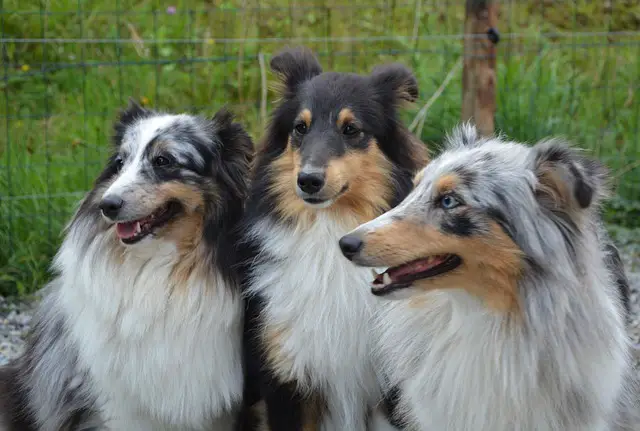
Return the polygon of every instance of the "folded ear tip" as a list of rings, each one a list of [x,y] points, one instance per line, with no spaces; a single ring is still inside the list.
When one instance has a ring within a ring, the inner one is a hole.
[[[271,58],[270,63],[270,67],[272,71],[279,75],[279,79],[284,86],[290,90],[294,90],[297,85],[322,73],[322,68],[315,54],[308,47],[289,47],[280,51]]]
[[[545,186],[559,194],[564,190],[564,199],[575,202],[579,208],[585,209],[591,206],[601,198],[607,195],[607,169],[598,160],[584,154],[582,150],[572,146],[567,142],[561,139],[549,139],[535,144],[533,148],[535,159],[535,171],[539,179]],[[551,171],[555,171],[558,175],[547,175]],[[567,191],[572,196],[566,196]]]
[[[394,91],[397,99],[412,103],[418,99],[419,95],[419,87],[417,79],[411,69],[401,63],[390,63],[377,66],[371,71],[371,77],[377,85],[386,86],[390,86],[392,91]]]

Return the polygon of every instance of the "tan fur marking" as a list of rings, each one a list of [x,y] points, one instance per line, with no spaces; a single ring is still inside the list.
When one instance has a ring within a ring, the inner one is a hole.
[[[263,343],[266,349],[266,358],[271,368],[282,383],[287,383],[292,381],[292,371],[293,366],[292,359],[283,352],[283,344],[288,332],[285,326],[281,325],[267,325],[263,331]],[[302,412],[303,422],[302,431],[315,431],[319,430],[319,424],[325,408],[321,398],[316,394],[312,394],[305,399]]]
[[[562,176],[558,169],[549,163],[538,168],[538,186],[536,192],[540,198],[546,199],[555,207],[559,210],[563,210],[568,211],[572,209],[574,200],[566,180]]]
[[[375,140],[371,140],[366,151],[350,151],[342,157],[334,160],[329,165],[327,171],[327,187],[332,187],[336,193],[347,183],[349,188],[338,200],[332,208],[339,218],[341,212],[347,211],[355,215],[360,223],[373,219],[390,208],[389,202],[392,198],[393,188],[391,181],[391,164],[379,148]]]
[[[303,422],[302,431],[319,431],[323,415],[326,413],[326,404],[322,398],[317,394],[313,394],[312,396],[308,397],[303,406]]]
[[[268,424],[266,403],[262,400],[252,406],[251,409],[254,415],[259,422],[256,431],[270,431]]]
[[[175,265],[171,274],[171,279],[176,287],[187,285],[190,278],[194,277],[195,274],[201,274],[201,277],[211,277],[210,261],[205,251],[205,248],[201,242],[203,225],[203,217],[193,214],[193,215],[180,217],[169,228],[169,235],[176,244],[178,252],[181,256],[178,264]]]
[[[188,284],[189,279],[199,274],[203,277],[211,277],[210,260],[205,247],[201,242],[204,228],[204,198],[200,190],[192,186],[177,182],[170,182],[160,186],[156,195],[159,201],[164,202],[174,199],[180,201],[185,211],[158,231],[157,235],[172,241],[175,245],[180,258],[179,262],[172,270],[171,277],[174,287],[179,288]],[[215,285],[210,287],[214,289]]]
[[[413,181],[414,187],[418,185],[424,177],[424,168],[423,168],[418,171],[418,172],[414,177]]]
[[[443,194],[452,191],[459,183],[459,177],[453,174],[448,174],[441,177],[436,181],[435,188],[438,194]]]
[[[521,273],[522,252],[496,224],[492,224],[489,233],[472,237],[460,237],[445,234],[431,226],[412,221],[403,220],[393,222],[367,234],[363,254],[377,266],[396,266],[417,259],[439,254],[455,254],[461,257],[463,261],[462,265],[450,272],[433,278],[413,282],[414,286],[426,290],[454,288],[462,288],[484,300],[487,307],[499,311],[516,311],[518,307],[518,280]],[[412,305],[420,306],[419,301]]]
[[[305,108],[300,112],[299,117],[307,126],[308,127],[310,127],[312,120],[312,115],[310,110]]]
[[[270,191],[276,200],[276,204],[277,210],[281,217],[288,220],[294,220],[304,225],[310,223],[315,219],[315,215],[297,195],[295,191],[297,175],[300,169],[300,157],[298,152],[294,151],[289,141],[286,149],[283,154],[272,162],[270,167],[272,176],[274,180],[270,186]]]
[[[266,358],[271,367],[279,377],[281,381],[285,383],[290,381],[291,379],[293,364],[291,358],[283,352],[283,344],[289,332],[284,325],[266,325],[263,330],[263,343],[266,350]]]
[[[391,165],[373,139],[365,151],[351,151],[342,156],[331,161],[326,172],[326,183],[323,191],[327,197],[338,195],[346,184],[348,188],[330,208],[317,210],[310,208],[295,194],[296,180],[300,167],[300,154],[289,145],[281,156],[272,162],[271,167],[274,180],[269,191],[274,194],[277,200],[277,209],[282,218],[294,220],[304,226],[313,221],[317,211],[326,211],[342,219],[351,215],[358,224],[372,219],[389,209],[389,202],[392,197],[393,189],[391,174]]]
[[[204,208],[204,202],[202,194],[197,188],[180,182],[169,182],[159,186],[157,193],[158,201],[166,202],[171,199],[176,199],[186,206],[187,212],[200,211]]]
[[[185,254],[192,250],[198,245],[202,235],[203,224],[204,220],[204,200],[200,191],[193,187],[180,183],[171,182],[160,186],[157,193],[158,201],[165,203],[172,199],[180,201],[184,208],[184,213],[168,223],[158,234],[173,241],[176,245],[180,253]]]
[[[198,188],[176,181],[162,184],[156,187],[149,187],[140,191],[136,201],[139,206],[147,209],[149,214],[173,199],[180,201],[183,206],[183,212],[165,225],[155,231],[157,236],[172,242],[176,245],[176,250],[179,256],[179,263],[172,268],[170,279],[173,287],[178,288],[187,285],[190,278],[197,277],[207,278],[212,276],[211,260],[206,247],[201,243],[204,224],[204,197]],[[112,238],[114,258],[119,262],[123,263],[125,246],[121,243],[114,231]],[[115,179],[98,189],[93,201],[97,203],[104,192]],[[105,227],[115,230],[115,224],[108,225],[105,221]]]
[[[318,421],[319,423],[319,418],[314,421],[313,420],[309,421],[305,415],[305,421],[303,424],[302,430],[305,431],[315,431],[319,430],[319,426]]]
[[[344,108],[339,112],[338,116],[337,121],[336,123],[338,128],[341,129],[347,124],[351,123],[355,120],[355,116],[353,112],[350,108]]]

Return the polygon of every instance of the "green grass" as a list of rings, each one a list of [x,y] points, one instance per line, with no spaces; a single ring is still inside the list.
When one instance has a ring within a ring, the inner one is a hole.
[[[232,108],[258,141],[264,124],[259,105],[262,90],[258,54],[263,52],[267,65],[270,55],[288,43],[283,38],[315,38],[304,43],[319,53],[325,69],[365,72],[381,62],[401,61],[413,68],[420,82],[421,101],[404,115],[409,122],[440,85],[461,54],[461,41],[456,38],[423,38],[412,42],[416,10],[414,2],[368,0],[369,7],[306,0],[303,7],[279,0],[257,2],[175,1],[176,14],[167,13],[167,2],[136,0],[55,1],[6,0],[0,5],[3,37],[13,38],[108,39],[145,39],[138,43],[5,43],[6,60],[0,66],[7,77],[0,86],[0,294],[27,294],[42,286],[48,277],[47,269],[60,239],[60,233],[82,193],[90,188],[109,151],[112,116],[132,96],[161,109],[212,113],[224,104]],[[640,34],[634,33],[614,36],[566,37],[571,32],[639,31],[640,5],[635,1],[611,1],[613,9],[606,10],[603,1],[547,2],[542,1],[503,2],[499,28],[502,34],[517,33],[525,38],[503,38],[499,45],[497,128],[513,139],[532,141],[553,134],[563,134],[602,159],[614,172],[618,193],[607,214],[610,221],[633,227],[639,220],[640,172],[632,167],[640,155]],[[461,33],[464,16],[463,1],[430,0],[421,5],[417,30],[420,36],[449,36]],[[435,149],[445,133],[459,120],[461,91],[459,72],[430,110],[421,137]],[[193,43],[171,43],[170,39],[195,39]],[[277,96],[269,89],[268,109]]]

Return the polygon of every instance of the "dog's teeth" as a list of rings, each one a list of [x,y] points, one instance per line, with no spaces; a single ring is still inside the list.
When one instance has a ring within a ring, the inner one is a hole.
[[[391,284],[392,281],[389,274],[386,271],[383,275],[383,281],[385,285],[390,284]]]
[[[377,278],[378,274],[379,275],[375,270],[376,269],[371,268],[371,272],[373,277],[375,278],[373,279]]]
[[[136,222],[135,228],[135,232],[137,235],[140,231],[141,233],[141,226],[140,222]]]

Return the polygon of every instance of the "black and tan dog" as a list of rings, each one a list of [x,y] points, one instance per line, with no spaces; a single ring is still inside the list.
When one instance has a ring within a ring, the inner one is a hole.
[[[368,76],[323,71],[315,56],[306,49],[290,49],[275,55],[270,66],[281,77],[282,96],[258,154],[244,226],[244,244],[241,251],[247,277],[243,286],[249,303],[245,320],[246,373],[244,429],[260,429],[260,420],[252,415],[258,402],[266,406],[267,421],[271,430],[301,429],[308,426],[329,430],[365,430],[369,412],[381,400],[378,379],[370,362],[371,319],[377,303],[365,290],[371,272],[353,266],[342,257],[336,240],[361,223],[370,220],[399,203],[410,190],[413,175],[426,161],[426,148],[411,135],[398,118],[398,108],[402,102],[414,101],[418,94],[417,83],[412,73],[402,65],[394,64],[378,67]]]

